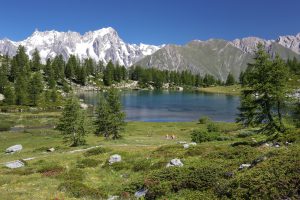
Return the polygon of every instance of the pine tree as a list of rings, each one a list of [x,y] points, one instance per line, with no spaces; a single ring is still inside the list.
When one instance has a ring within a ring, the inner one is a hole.
[[[16,79],[15,86],[14,85],[15,90],[16,102],[17,105],[26,105],[28,102],[28,96],[27,83],[25,79],[22,75],[18,75]]]
[[[52,68],[54,72],[54,78],[56,81],[61,80],[63,80],[65,77],[65,71],[66,65],[65,67],[65,62],[62,55],[60,55],[55,57],[52,63]]]
[[[35,72],[39,71],[41,68],[41,59],[39,53],[40,52],[36,49],[35,49],[32,55],[31,70]]]
[[[3,93],[5,88],[9,83],[8,78],[8,72],[9,62],[8,57],[5,56],[3,61],[1,62],[0,63],[0,93]]]
[[[227,77],[226,83],[224,83],[228,86],[236,84],[235,83],[235,79],[232,73],[229,73]]]
[[[75,69],[76,69],[78,65],[76,57],[73,55],[71,55],[68,60],[67,65],[66,63],[65,74],[66,78],[71,79],[73,79],[75,74]]]
[[[269,55],[264,50],[264,45],[259,44],[256,52],[254,64],[248,64],[248,68],[245,73],[241,101],[239,118],[237,120],[247,126],[262,126],[261,132],[262,131],[266,133],[283,132],[285,131],[285,127],[283,123],[283,109],[288,99],[287,99],[289,90],[287,85],[288,81],[288,72],[287,67],[282,59],[277,55],[274,60],[271,60]]]
[[[107,138],[117,139],[121,137],[121,133],[124,128],[125,124],[125,114],[121,109],[120,95],[117,90],[112,88],[113,89],[109,89],[105,97],[106,98],[101,97],[97,108],[96,115],[96,119],[95,124],[97,128],[95,133],[96,135],[100,135],[100,134]]]
[[[29,82],[28,89],[29,98],[30,102],[31,105],[36,106],[38,105],[38,102],[41,96],[42,91],[43,93],[43,88],[44,88],[42,80],[42,76],[39,72],[35,72],[32,76]]]
[[[14,105],[16,100],[15,99],[15,93],[13,87],[12,87],[9,85],[8,85],[4,88],[4,92],[3,93],[5,97],[4,102],[5,104],[10,105]]]
[[[95,124],[96,128],[95,133],[97,136],[102,135],[106,138],[108,139],[110,137],[111,125],[111,111],[106,99],[102,96],[100,96],[96,111],[96,117]]]
[[[63,111],[62,116],[59,121],[58,128],[62,133],[64,137],[64,141],[67,143],[70,143],[71,146],[75,146],[82,145],[86,143],[85,136],[90,132],[88,119],[84,110],[81,110],[80,105],[78,99],[72,96],[67,101]]]
[[[52,65],[51,60],[49,59],[47,59],[45,69],[45,74],[47,82],[48,85],[50,89],[51,89],[55,88],[56,84],[54,71]]]
[[[114,66],[112,62],[113,61],[109,61],[109,62],[106,67],[104,71],[104,75],[103,79],[104,85],[109,86],[111,85],[114,77]]]

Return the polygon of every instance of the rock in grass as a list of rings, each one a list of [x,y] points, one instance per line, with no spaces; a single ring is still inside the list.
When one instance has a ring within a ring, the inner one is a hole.
[[[189,144],[189,145],[194,146],[198,145],[197,144],[196,142],[192,142],[190,143]]]
[[[5,163],[5,166],[11,169],[19,168],[24,166],[25,164],[19,160],[15,161],[13,161]]]
[[[86,110],[88,107],[88,105],[84,103],[80,103],[80,106],[81,108]]]
[[[18,144],[19,145],[10,146],[12,147],[7,148],[5,152],[8,153],[13,153],[19,151],[23,150],[22,149],[22,145]]]
[[[136,193],[135,191],[135,197],[138,198],[144,197],[148,191],[148,189],[144,189],[144,188],[140,190],[139,189]]]
[[[115,200],[119,199],[119,196],[108,196],[110,197],[106,200]]]
[[[0,101],[3,101],[5,99],[4,95],[0,93]]]
[[[55,148],[51,148],[47,149],[47,152],[54,152],[55,150]]]
[[[251,164],[242,164],[239,166],[239,170],[243,170],[242,169],[251,167]]]
[[[251,166],[252,167],[253,167],[259,163],[264,161],[268,158],[266,156],[262,156],[252,161]]]
[[[122,160],[120,155],[116,154],[115,154],[111,156],[110,155],[109,164],[112,164],[117,162],[121,162]]]
[[[190,145],[189,144],[185,144],[182,146],[186,149],[189,148]]]
[[[180,159],[174,158],[176,159],[173,159],[168,163],[166,167],[182,167],[183,165],[183,164]]]

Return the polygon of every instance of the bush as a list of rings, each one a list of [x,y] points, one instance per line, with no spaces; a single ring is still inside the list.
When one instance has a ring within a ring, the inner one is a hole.
[[[158,148],[158,149],[152,152],[152,156],[155,157],[161,157],[166,158],[177,157],[181,158],[183,156],[184,150],[181,145],[165,145]]]
[[[91,188],[80,182],[74,181],[68,181],[62,183],[58,186],[58,190],[69,193],[71,195],[76,198],[81,198],[88,197],[100,199],[103,199],[103,196],[100,191],[97,190],[93,188]]]
[[[100,162],[94,159],[87,158],[79,161],[78,161],[76,166],[79,168],[92,167],[96,167],[99,163]]]
[[[270,158],[270,157],[259,165],[254,167],[250,170],[244,171],[242,176],[238,176],[225,186],[227,192],[226,196],[235,199],[299,199],[300,197],[299,191],[300,175],[299,177],[300,165],[299,161],[300,155],[300,151],[299,147],[292,147],[292,146],[288,149],[281,149],[279,154]],[[220,196],[225,194],[221,193],[220,192]]]
[[[64,167],[61,166],[56,163],[51,162],[47,162],[42,160],[40,161],[39,161],[35,164],[38,164],[38,167],[37,172],[38,172],[44,175],[45,176],[56,176],[60,174],[65,170]]]
[[[191,138],[193,142],[199,143],[211,141],[216,140],[218,139],[219,135],[218,133],[211,133],[213,132],[207,133],[209,132],[205,131],[194,130],[191,134]]]
[[[219,127],[214,123],[209,123],[207,126],[207,131],[210,132],[218,132],[219,131]]]
[[[195,190],[183,189],[184,190],[180,190],[178,193],[172,194],[168,196],[164,196],[162,199],[182,200],[194,200],[198,199],[205,200],[214,200],[219,199],[212,193],[214,192],[208,191],[199,191]]]
[[[88,150],[83,154],[88,157],[89,156],[99,155],[104,153],[108,152],[108,150],[102,147],[95,147],[97,148],[93,148]]]
[[[135,161],[135,162],[132,168],[132,171],[136,172],[141,171],[147,171],[151,166],[151,162],[149,160],[143,159],[142,159]]]
[[[199,120],[199,124],[206,124],[212,121],[211,120],[209,117],[205,116],[201,117]]]
[[[74,169],[71,169],[63,174],[62,174],[61,178],[65,180],[66,181],[79,181],[77,182],[83,181],[85,177],[85,173],[82,170],[73,168]]]
[[[215,187],[217,180],[221,178],[222,171],[221,168],[215,166],[203,167],[197,166],[195,167],[190,167],[188,168],[184,167],[178,168],[180,167],[165,168],[160,170],[154,171],[148,175],[145,180],[144,184],[148,191],[146,195],[146,199],[155,199],[165,195],[185,189],[203,191],[211,189]]]
[[[114,163],[110,165],[107,164],[110,168],[116,171],[126,170],[131,168],[130,164],[125,162],[118,162]]]

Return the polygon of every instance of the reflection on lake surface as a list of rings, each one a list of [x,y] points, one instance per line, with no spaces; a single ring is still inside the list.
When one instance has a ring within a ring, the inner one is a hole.
[[[238,106],[239,106],[239,97],[220,94],[214,94],[195,92],[164,91],[123,91],[121,94],[123,108],[127,115],[126,121],[151,121],[160,122],[165,121],[169,122],[176,121],[196,121],[202,116],[207,116],[217,121],[222,121],[231,122],[235,120]],[[92,92],[83,92],[78,95],[85,103],[89,104],[96,105],[98,101],[100,93]]]

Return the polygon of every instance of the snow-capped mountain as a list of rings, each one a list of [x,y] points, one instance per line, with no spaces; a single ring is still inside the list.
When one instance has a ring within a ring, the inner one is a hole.
[[[264,44],[267,49],[269,49],[273,42],[279,44],[284,47],[289,49],[298,54],[300,54],[300,34],[299,32],[296,36],[290,35],[284,36],[280,36],[275,40],[266,40],[261,38],[255,37],[248,37],[240,39],[236,39],[232,41],[232,45],[240,49],[244,52],[249,53],[253,53],[256,48],[257,44],[260,43]]]
[[[43,32],[35,31],[31,36],[24,40],[19,42],[10,41],[9,39],[0,40],[0,54],[7,54],[11,56],[15,55],[17,49],[19,45],[25,46],[27,52],[30,56],[35,48],[39,50],[43,63],[48,58],[53,58],[57,55],[62,55],[66,59],[72,54],[77,56],[81,59],[88,58],[92,58],[97,61],[102,60],[106,65],[111,59],[114,63],[118,63],[121,65],[129,66],[146,56],[152,54],[163,46],[158,46],[142,44],[130,44],[126,43],[119,37],[117,32],[113,28],[110,27],[88,32],[82,35],[76,32],[70,32],[47,31]]]

